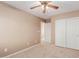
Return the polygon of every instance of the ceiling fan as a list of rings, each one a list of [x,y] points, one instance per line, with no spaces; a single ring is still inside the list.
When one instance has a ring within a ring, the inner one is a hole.
[[[52,1],[38,1],[42,4],[40,5],[39,5],[29,8],[32,9],[39,7],[43,7],[43,13],[47,12],[46,11],[46,7],[49,7],[54,9],[58,9],[59,7],[55,5],[49,3]]]

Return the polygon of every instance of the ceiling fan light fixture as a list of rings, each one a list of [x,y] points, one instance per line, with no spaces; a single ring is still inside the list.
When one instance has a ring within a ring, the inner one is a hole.
[[[50,7],[46,6],[46,10],[47,9]]]
[[[48,4],[52,1],[40,1],[41,5],[38,5],[31,8],[32,9],[36,8],[41,6],[41,7],[43,11],[44,14],[49,7],[54,9],[58,9],[59,7],[55,5],[51,4]]]
[[[44,9],[44,5],[42,5],[42,9]]]

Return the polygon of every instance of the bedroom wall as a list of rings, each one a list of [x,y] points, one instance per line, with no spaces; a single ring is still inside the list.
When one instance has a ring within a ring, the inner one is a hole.
[[[52,16],[51,19],[51,27],[52,25],[51,32],[52,30],[51,36],[52,37],[51,41],[52,39],[51,43],[54,44],[55,44],[55,20],[63,19],[75,17],[79,17],[79,10],[75,11],[73,11],[69,12],[56,15]]]
[[[20,50],[31,46],[39,43],[40,41],[40,27],[41,29],[40,25],[41,19],[25,12],[14,8],[12,8],[9,6],[5,4],[1,3],[0,4],[0,57],[1,57],[11,54]]]

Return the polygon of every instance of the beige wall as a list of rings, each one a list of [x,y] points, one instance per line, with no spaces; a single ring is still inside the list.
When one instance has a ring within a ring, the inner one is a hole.
[[[64,13],[52,16],[51,19],[51,23],[52,29],[51,32],[52,30],[51,36],[52,34],[51,38],[52,36],[52,42],[50,42],[54,44],[55,42],[55,20],[63,19],[75,17],[79,17],[79,10],[75,11],[69,12],[68,13]]]
[[[24,12],[25,11],[22,11],[12,8],[5,4],[0,3],[0,57],[5,56],[7,55],[15,52],[28,47],[38,43],[40,42],[40,31],[39,33],[40,29],[40,24],[41,20],[40,22],[41,19],[38,18],[29,14]],[[7,47],[8,51],[6,53],[6,49]]]

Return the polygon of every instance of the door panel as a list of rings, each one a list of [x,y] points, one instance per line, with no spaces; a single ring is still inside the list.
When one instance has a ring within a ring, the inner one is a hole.
[[[74,18],[72,19],[68,19],[67,22],[67,46],[68,48],[79,49],[79,18]]]
[[[45,23],[45,31],[44,29],[45,36],[45,40],[47,43],[51,43],[51,23]]]
[[[55,21],[55,42],[56,46],[67,47],[67,48],[78,49],[79,51],[79,17],[75,17],[77,18],[64,19],[58,20]]]
[[[65,38],[65,20],[56,20],[55,23],[55,45],[58,46],[65,47],[66,43]]]

